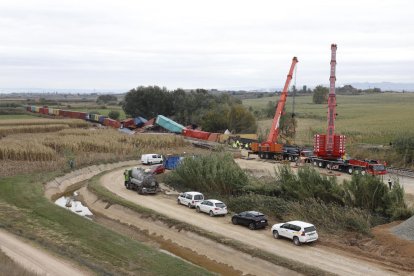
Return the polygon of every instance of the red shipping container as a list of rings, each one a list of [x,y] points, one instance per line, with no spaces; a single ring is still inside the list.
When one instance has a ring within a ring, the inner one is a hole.
[[[208,141],[217,142],[219,137],[219,134],[217,133],[211,133],[208,138]]]
[[[87,119],[86,118],[87,113],[83,112],[77,112],[78,117],[76,117],[83,120]]]
[[[211,133],[209,132],[200,131],[198,130],[184,129],[183,131],[183,135],[187,137],[190,137],[203,140],[208,140],[209,137]]]
[[[127,119],[126,119],[122,121],[121,120],[121,125],[125,128],[134,128],[136,127],[135,124],[134,120],[131,118]]]

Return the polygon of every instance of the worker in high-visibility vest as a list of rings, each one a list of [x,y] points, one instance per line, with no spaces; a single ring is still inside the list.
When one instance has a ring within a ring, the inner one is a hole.
[[[130,174],[130,170],[125,170],[124,173],[124,179],[125,177],[124,184],[125,184],[129,182]]]

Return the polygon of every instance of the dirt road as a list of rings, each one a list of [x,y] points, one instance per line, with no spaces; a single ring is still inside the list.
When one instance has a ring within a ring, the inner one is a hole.
[[[101,177],[101,184],[114,193],[130,201],[145,207],[152,209],[169,217],[189,223],[196,226],[235,240],[242,242],[250,246],[259,248],[271,253],[316,267],[326,271],[340,275],[384,275],[405,274],[403,273],[381,265],[346,255],[342,252],[316,244],[296,247],[288,240],[274,240],[269,230],[257,231],[252,231],[240,226],[233,226],[230,221],[230,216],[212,218],[207,215],[196,213],[194,209],[190,209],[176,203],[176,198],[160,194],[155,196],[141,196],[134,192],[126,189],[123,185],[123,170],[116,170]]]
[[[244,275],[273,275],[290,276],[303,275],[291,270],[260,259],[256,258],[225,245],[188,231],[176,229],[160,221],[153,221],[145,216],[141,216],[135,212],[129,209],[119,205],[111,205],[109,208],[107,202],[98,199],[96,195],[91,192],[86,188],[81,188],[80,192],[85,202],[92,211],[96,214],[101,214],[110,219],[121,222],[125,225],[132,226],[147,234],[152,239],[165,246],[166,250],[194,264],[199,265],[211,271],[224,275],[233,275],[237,276]]]
[[[13,260],[26,269],[34,272],[40,275],[65,275],[69,276],[78,275],[90,275],[86,272],[79,269],[74,265],[65,260],[56,257],[41,249],[36,248],[21,240],[6,231],[0,230],[0,249]]]

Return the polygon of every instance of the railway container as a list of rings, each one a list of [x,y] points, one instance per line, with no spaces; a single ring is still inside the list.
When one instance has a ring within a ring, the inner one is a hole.
[[[183,135],[187,137],[189,137],[204,140],[208,140],[209,137],[211,133],[210,132],[206,132],[202,131],[189,129],[185,128],[183,131]]]
[[[158,115],[156,119],[156,124],[171,132],[181,134],[185,128],[184,126],[164,116],[160,115]]]

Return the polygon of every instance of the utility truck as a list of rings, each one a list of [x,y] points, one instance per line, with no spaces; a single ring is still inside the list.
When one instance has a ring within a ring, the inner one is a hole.
[[[137,167],[137,168],[128,169],[124,171],[124,175],[125,179],[124,184],[127,189],[137,191],[138,194],[153,194],[158,193],[159,185],[156,179],[149,169],[145,170]]]

